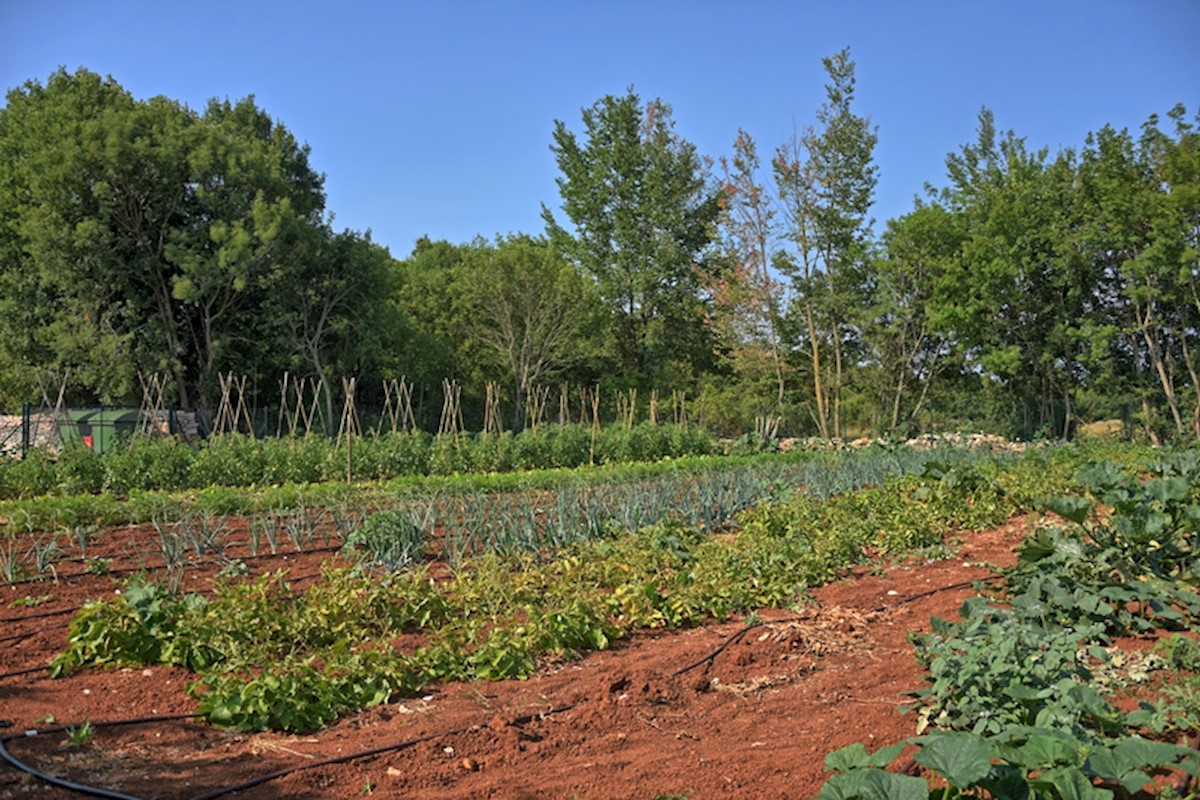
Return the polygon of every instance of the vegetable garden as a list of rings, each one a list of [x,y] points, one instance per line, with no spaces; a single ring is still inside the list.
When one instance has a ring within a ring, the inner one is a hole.
[[[857,452],[721,457],[674,452],[668,460],[530,471],[429,475],[428,467],[369,483],[254,483],[228,464],[220,486],[117,483],[113,464],[76,494],[68,455],[55,467],[54,494],[5,501],[0,566],[6,600],[0,714],[20,735],[3,737],[8,758],[25,766],[0,772],[0,792],[46,796],[41,783],[80,784],[120,797],[321,796],[352,793],[438,797],[514,796],[1129,797],[1148,792],[1181,797],[1197,792],[1195,746],[1200,720],[1195,541],[1200,524],[1200,457],[1121,448],[1051,448],[1018,456],[876,447]],[[170,473],[144,450],[144,473]]]

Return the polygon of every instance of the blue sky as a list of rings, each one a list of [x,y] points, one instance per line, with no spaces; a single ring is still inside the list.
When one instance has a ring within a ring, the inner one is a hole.
[[[327,206],[338,228],[368,229],[399,258],[408,254],[419,235],[459,242],[511,232],[541,233],[540,204],[557,209],[556,168],[549,146],[555,118],[580,131],[580,109],[632,85],[643,98],[659,97],[673,106],[677,132],[711,157],[728,154],[739,127],[749,131],[765,155],[814,120],[826,78],[820,59],[848,46],[857,65],[857,110],[878,125],[876,161],[881,172],[873,215],[881,221],[906,213],[926,182],[943,183],[945,155],[972,140],[980,107],[993,109],[999,129],[1012,129],[1035,147],[1080,147],[1087,133],[1107,123],[1131,129],[1182,101],[1192,117],[1200,106],[1200,0],[953,2],[580,1],[534,2],[317,2],[272,0],[228,2],[0,0],[0,83],[7,91],[33,78],[43,82],[59,65],[109,74],[140,99],[162,94],[200,109],[210,97],[237,99],[249,94],[312,149],[312,164],[326,175]]]

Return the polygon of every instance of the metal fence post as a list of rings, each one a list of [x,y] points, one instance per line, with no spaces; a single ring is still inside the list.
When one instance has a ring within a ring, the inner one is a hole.
[[[21,451],[22,459],[24,459],[30,447],[31,431],[30,422],[31,424],[31,404],[27,402],[23,404],[22,413],[22,447]]]

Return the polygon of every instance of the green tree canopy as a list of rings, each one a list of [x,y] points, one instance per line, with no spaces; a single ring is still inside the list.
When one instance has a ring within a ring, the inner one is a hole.
[[[713,237],[713,225],[718,215],[717,190],[708,183],[705,166],[694,146],[675,134],[670,107],[658,99],[644,104],[631,88],[623,97],[608,95],[583,112],[583,139],[556,120],[552,147],[561,175],[558,181],[564,212],[574,230],[560,225],[547,207],[542,210],[551,241],[595,280],[610,314],[609,334],[617,364],[629,382],[675,382],[711,363],[712,345],[705,323],[705,271],[713,267],[703,257]]]
[[[526,399],[534,389],[586,362],[602,348],[603,342],[592,335],[599,328],[600,308],[594,285],[546,241],[525,236],[511,236],[498,239],[494,246],[479,246],[470,253],[463,266],[460,299],[475,360],[501,374],[513,390],[515,412],[514,425],[523,428]]]
[[[826,100],[816,114],[821,128],[811,128],[777,151],[773,164],[775,182],[783,210],[783,235],[788,245],[774,259],[778,268],[791,279],[793,347],[806,354],[800,361],[809,381],[808,403],[814,423],[822,437],[842,437],[842,391],[849,381],[859,318],[865,306],[866,266],[871,236],[869,214],[878,175],[872,156],[878,137],[868,118],[858,115],[854,109],[855,65],[847,49],[822,60],[829,79],[825,86]]]
[[[279,302],[323,263],[334,269],[337,260],[321,258],[332,237],[324,223],[323,177],[310,168],[307,148],[249,99],[211,102],[202,114],[162,96],[139,102],[112,80],[81,69],[73,74],[60,69],[43,85],[34,80],[10,92],[0,115],[0,278],[5,315],[0,322],[0,341],[10,356],[1,380],[10,394],[21,392],[21,374],[45,367],[72,370],[72,387],[80,394],[107,401],[133,396],[137,371],[169,373],[182,406],[213,406],[217,373],[228,370],[265,375],[293,359],[276,349],[289,303]]]

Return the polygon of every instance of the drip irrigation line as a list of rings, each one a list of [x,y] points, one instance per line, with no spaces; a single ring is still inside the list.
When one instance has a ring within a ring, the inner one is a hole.
[[[755,628],[759,627],[764,623],[758,622],[754,622],[744,627],[726,639],[723,643],[710,653],[702,658],[690,664],[675,671],[671,676],[676,677],[705,664],[711,665],[717,656],[723,651],[746,635],[747,633]]]
[[[945,591],[970,587],[977,583],[986,582],[990,582],[1003,579],[1004,575],[996,575],[992,575],[973,579],[931,589],[909,596],[897,601],[895,605],[903,605]],[[875,610],[884,610],[895,606],[884,606]]]
[[[31,631],[23,633],[0,637],[0,643],[4,643],[20,641],[36,635],[41,631]]]
[[[0,757],[16,769],[34,778],[57,787],[89,796],[119,800],[144,800],[138,797],[91,786],[76,783],[41,771],[24,763],[11,754],[6,747],[6,741],[0,739]]]
[[[45,672],[49,670],[49,666],[40,666],[4,673],[0,673],[0,679],[3,679],[22,676],[39,672]]]
[[[0,623],[18,623],[30,620],[46,618],[68,614],[72,613],[78,610],[78,606],[66,609],[62,609],[37,613],[28,615],[13,617],[6,617],[0,618]]]
[[[426,742],[466,733],[484,726],[476,724],[425,735],[400,742],[373,748],[320,761],[306,763],[259,776],[241,783],[192,797],[191,800],[211,800],[255,787],[288,775],[317,768],[341,764],[386,753],[399,751]],[[575,708],[576,703],[572,703],[515,718],[511,725],[521,725]]]
[[[48,784],[92,797],[109,798],[113,800],[145,800],[139,797],[88,785],[76,783],[39,770],[17,759],[8,748],[8,743],[16,740],[58,733],[68,732],[71,726],[58,726],[49,728],[28,730],[0,737],[0,758],[7,762],[16,769]],[[95,723],[90,723],[93,728],[98,729],[150,723],[194,719],[203,715],[197,714],[180,714],[176,715],[162,715]]]

